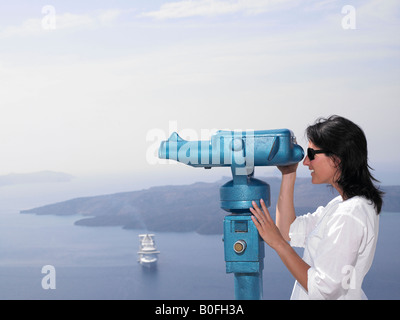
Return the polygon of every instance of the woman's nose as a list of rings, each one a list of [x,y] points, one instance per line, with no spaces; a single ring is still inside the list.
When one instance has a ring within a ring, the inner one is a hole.
[[[303,161],[303,165],[305,166],[309,166],[310,165],[310,161],[307,155],[306,155]]]

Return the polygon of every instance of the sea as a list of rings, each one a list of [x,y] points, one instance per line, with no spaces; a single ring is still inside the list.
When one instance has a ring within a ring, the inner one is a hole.
[[[43,216],[18,213],[22,209],[27,209],[45,201],[62,199],[61,194],[56,194],[53,187],[48,185],[40,187],[36,185],[22,186],[1,186],[0,191],[0,300],[234,300],[234,275],[225,273],[225,266],[222,235],[200,235],[196,233],[176,233],[156,232],[155,237],[157,248],[160,252],[157,267],[151,270],[142,267],[137,260],[137,254],[139,243],[139,234],[148,232],[148,230],[127,230],[120,227],[95,227],[75,226],[74,222],[82,216]],[[370,300],[400,300],[400,233],[398,229],[400,225],[400,213],[392,212],[382,212],[380,219],[380,233],[374,262],[364,281],[363,289]],[[265,267],[263,273],[263,300],[289,300],[293,286],[294,279],[273,250],[266,246]],[[46,188],[53,191],[50,196],[44,196]]]

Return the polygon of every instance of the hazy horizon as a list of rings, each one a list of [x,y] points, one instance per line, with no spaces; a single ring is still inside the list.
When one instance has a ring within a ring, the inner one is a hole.
[[[131,180],[136,185],[143,185],[145,188],[153,186],[158,186],[170,184],[183,184],[199,182],[214,182],[226,177],[231,178],[231,168],[214,168],[210,170],[206,170],[203,168],[195,168],[179,163],[173,164],[163,164],[156,167],[152,174],[145,172],[134,172],[136,171],[93,173],[95,172],[81,173],[55,171],[46,169],[42,170],[25,172],[11,172],[0,174],[0,178],[12,175],[27,175],[50,172],[64,174],[69,176],[73,179],[110,179],[111,181],[127,183]],[[389,168],[383,165],[381,166],[372,167],[371,173],[379,182],[377,185],[385,186],[400,185],[400,169],[396,168]],[[255,167],[255,177],[280,177],[282,173],[274,166],[270,167]],[[311,184],[311,177],[309,169],[300,163],[297,172],[297,178],[309,178]]]

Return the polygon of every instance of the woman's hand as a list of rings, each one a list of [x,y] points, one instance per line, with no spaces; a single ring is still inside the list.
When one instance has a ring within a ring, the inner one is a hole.
[[[259,232],[260,235],[267,244],[276,251],[287,268],[307,292],[308,288],[308,271],[310,267],[294,250],[284,239],[271,217],[267,208],[262,198],[260,201],[262,210],[260,209],[254,201],[252,203],[254,208],[250,208],[250,210],[253,214],[252,219]]]
[[[252,203],[254,207],[249,209],[254,216],[251,217],[260,235],[267,244],[272,248],[276,250],[281,244],[287,244],[271,217],[267,208],[264,201],[262,199],[260,200],[261,206],[261,210],[258,206],[254,200]]]
[[[290,174],[295,173],[296,173],[298,167],[298,163],[295,164],[287,166],[277,166],[277,168],[281,171],[282,175]]]

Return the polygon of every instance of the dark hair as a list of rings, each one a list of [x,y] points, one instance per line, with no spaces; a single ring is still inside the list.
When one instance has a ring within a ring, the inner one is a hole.
[[[306,130],[307,137],[315,145],[323,150],[328,151],[327,155],[331,157],[338,166],[339,177],[336,181],[343,191],[344,198],[348,199],[357,196],[363,196],[374,203],[375,209],[379,215],[383,202],[382,198],[384,193],[375,186],[373,181],[378,182],[372,175],[370,171],[371,167],[368,164],[368,160],[367,141],[364,133],[361,128],[351,121],[337,115],[333,115],[328,118],[319,118],[314,125],[309,126]]]

